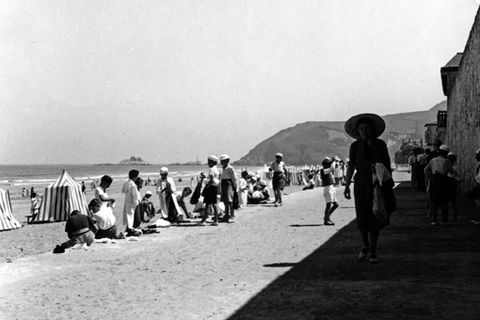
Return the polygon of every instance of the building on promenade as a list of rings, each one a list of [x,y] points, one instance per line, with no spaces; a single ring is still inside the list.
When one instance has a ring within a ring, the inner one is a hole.
[[[471,189],[473,182],[473,177],[477,163],[475,159],[475,151],[480,148],[480,9],[476,15],[468,40],[464,49],[463,53],[458,53],[440,70],[443,90],[447,98],[447,108],[446,143],[450,146],[452,151],[458,155],[458,162],[459,174],[463,179],[460,184],[461,192],[463,193]]]

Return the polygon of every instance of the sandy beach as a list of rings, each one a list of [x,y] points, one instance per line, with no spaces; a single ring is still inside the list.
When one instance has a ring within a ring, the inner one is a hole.
[[[4,307],[1,315],[3,319],[64,319],[76,315],[83,319],[121,319],[140,316],[170,319],[223,319],[242,305],[253,295],[285,271],[284,267],[276,267],[277,264],[298,262],[354,218],[352,201],[344,200],[339,188],[340,207],[333,218],[337,225],[331,227],[322,226],[324,204],[321,188],[301,192],[299,187],[287,187],[284,206],[261,205],[251,206],[238,211],[236,223],[222,224],[218,227],[185,225],[161,229],[159,234],[142,235],[136,243],[120,239],[116,244],[94,244],[86,250],[75,250],[57,255],[50,253],[55,245],[65,240],[64,222],[27,225],[18,230],[0,233],[3,261],[0,265],[1,300]],[[123,200],[120,190],[121,182],[111,186],[110,195],[118,199],[116,208],[117,224],[121,227],[121,211]],[[28,206],[25,199],[13,202],[15,214],[20,221]],[[153,191],[153,187],[147,187],[144,191],[149,190]]]

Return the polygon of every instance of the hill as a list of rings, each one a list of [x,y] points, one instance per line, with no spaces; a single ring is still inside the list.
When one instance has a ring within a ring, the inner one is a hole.
[[[338,155],[342,158],[348,157],[349,146],[353,140],[344,132],[344,121],[310,121],[282,130],[271,137],[259,143],[235,164],[240,165],[260,165],[272,161],[275,153],[282,152],[287,163],[293,165],[315,164],[320,162],[326,156]],[[395,151],[399,150],[402,140],[423,140],[426,123],[436,122],[437,110],[446,110],[446,100],[427,110],[407,113],[391,114],[382,116],[386,123],[386,129],[381,138],[386,141],[392,158]]]

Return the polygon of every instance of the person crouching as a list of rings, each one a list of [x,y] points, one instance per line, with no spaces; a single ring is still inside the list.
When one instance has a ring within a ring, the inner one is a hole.
[[[60,245],[57,245],[53,252],[56,253],[61,253],[65,252],[65,249],[72,247],[78,244],[85,244],[89,246],[94,242],[95,236],[95,232],[98,230],[93,221],[89,216],[82,214],[77,210],[73,210],[70,215],[66,222],[65,231],[67,233],[69,240],[65,242]]]

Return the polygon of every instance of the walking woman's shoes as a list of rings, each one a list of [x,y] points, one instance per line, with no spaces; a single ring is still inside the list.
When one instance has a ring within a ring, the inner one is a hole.
[[[359,251],[358,260],[361,261],[365,261],[367,260],[368,248],[362,248],[360,252]]]
[[[370,253],[368,257],[368,261],[372,264],[374,264],[378,263],[378,258],[376,254],[374,253]]]
[[[332,223],[332,221],[328,219],[329,220],[324,220],[324,225],[328,226],[332,226],[335,225],[333,221]]]

